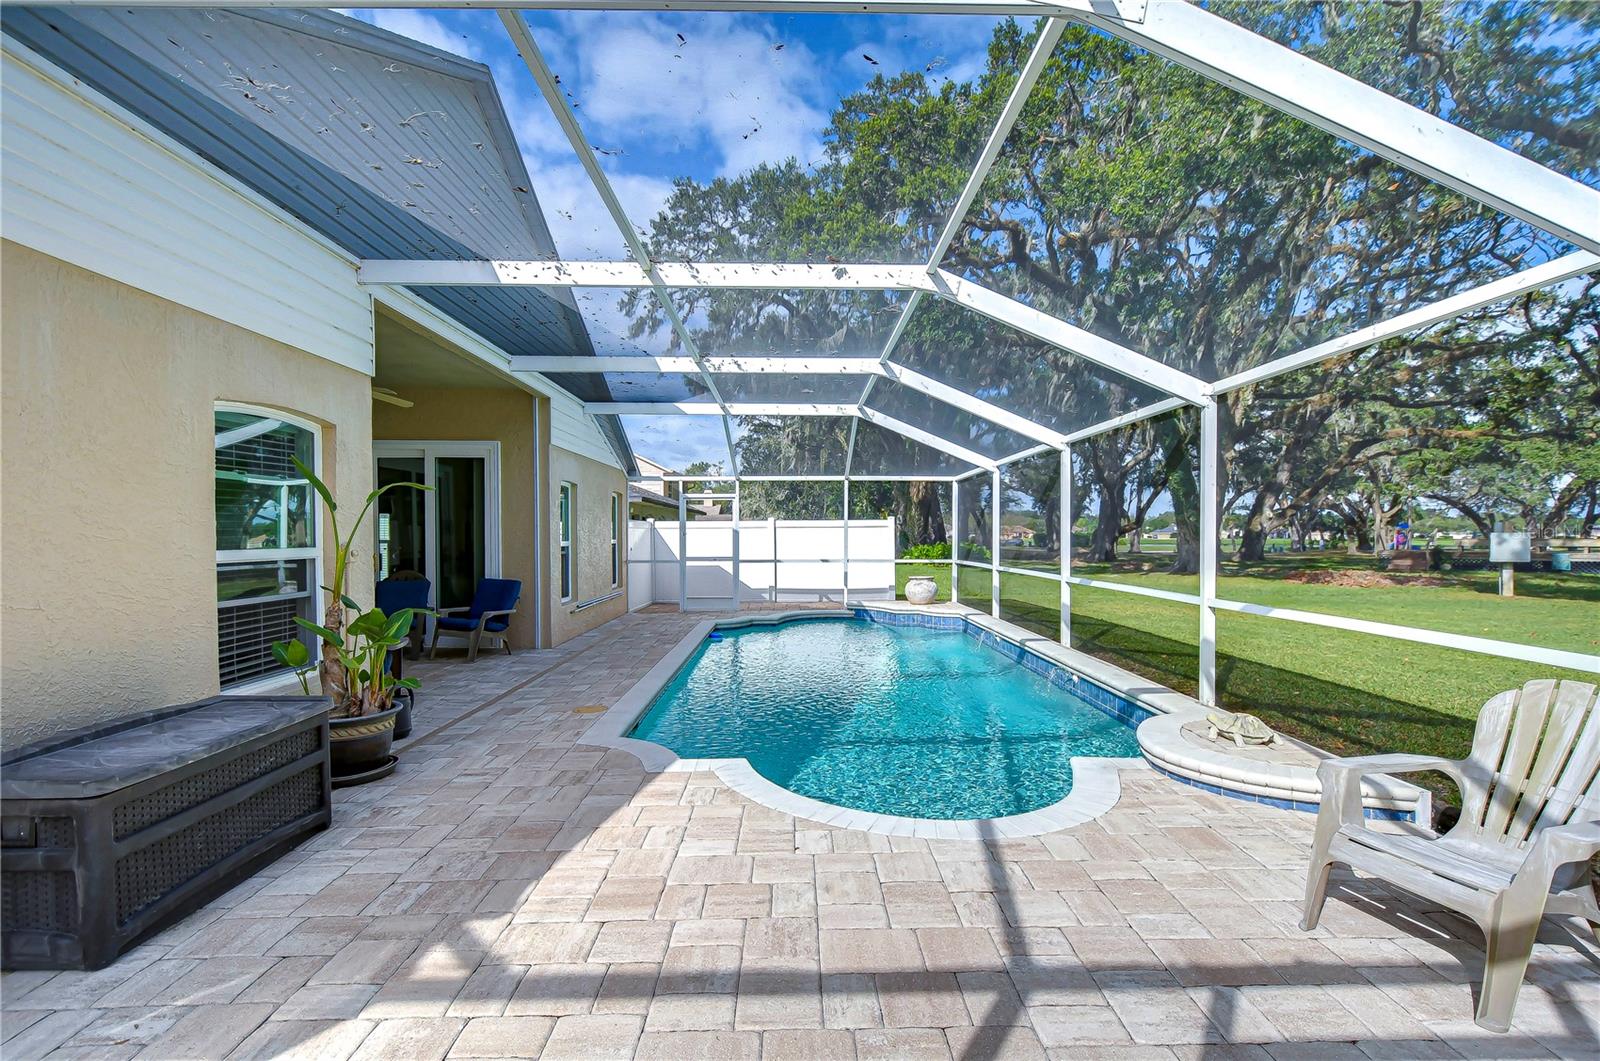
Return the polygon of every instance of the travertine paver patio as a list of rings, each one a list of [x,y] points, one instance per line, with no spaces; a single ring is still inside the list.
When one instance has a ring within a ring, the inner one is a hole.
[[[894,839],[818,826],[749,803],[708,774],[646,774],[629,754],[582,744],[594,716],[573,709],[614,701],[700,617],[636,613],[552,651],[416,666],[427,686],[401,770],[388,781],[338,793],[334,826],[263,873],[98,973],[8,973],[3,980],[6,1061],[38,1057],[672,1058],[1327,1057],[1594,1057],[1600,1050],[1600,948],[1553,925],[1535,954],[1511,1036],[1492,1036],[1470,1023],[1481,951],[1476,931],[1451,916],[1371,882],[1342,879],[1316,933],[1297,929],[1310,816],[1207,795],[1140,769],[1124,771],[1121,802],[1098,822],[1041,838],[983,843]]]

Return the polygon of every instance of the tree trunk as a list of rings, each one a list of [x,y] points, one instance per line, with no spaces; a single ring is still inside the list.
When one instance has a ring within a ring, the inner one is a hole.
[[[983,489],[972,491],[972,504],[962,504],[960,513],[962,526],[958,530],[958,547],[963,544],[982,547],[987,550],[990,546],[990,506],[986,499],[989,489],[986,485]]]
[[[1113,562],[1117,559],[1116,543],[1122,520],[1121,492],[1112,493],[1101,485],[1098,491],[1098,521],[1093,534],[1088,559],[1092,562]]]
[[[1347,534],[1347,553],[1352,556],[1373,551],[1373,538],[1370,525],[1364,522],[1357,522],[1346,518]]]
[[[1161,433],[1168,491],[1172,501],[1175,536],[1175,555],[1169,574],[1194,574],[1200,570],[1200,490],[1192,462],[1189,458],[1188,435],[1175,419],[1166,419],[1157,428]]]
[[[924,481],[914,481],[908,484],[908,493],[904,520],[907,545],[919,545],[934,544],[949,541],[939,500],[936,484]]]
[[[1387,528],[1386,523],[1386,515],[1383,504],[1381,475],[1377,469],[1372,469],[1371,478],[1373,492],[1372,501],[1372,524],[1370,550],[1375,557],[1384,552]]]
[[[1292,473],[1292,458],[1298,455],[1300,447],[1287,447],[1271,477],[1259,486],[1246,520],[1237,559],[1247,561],[1260,561],[1264,559],[1267,541],[1273,528],[1268,519],[1278,509],[1291,481]]]
[[[1122,455],[1116,447],[1115,436],[1107,435],[1092,440],[1085,448],[1084,456],[1096,496],[1097,522],[1086,559],[1091,562],[1114,562],[1117,557],[1117,540],[1123,524],[1126,476],[1122,469]]]
[[[1264,561],[1266,542],[1269,532],[1264,516],[1266,505],[1266,487],[1258,491],[1245,520],[1239,548],[1235,558],[1241,561]]]
[[[1069,551],[1073,548],[1073,532],[1086,508],[1089,491],[1087,483],[1079,483],[1075,478],[1071,498],[1071,508],[1068,514],[1069,525],[1063,532],[1063,549]]]

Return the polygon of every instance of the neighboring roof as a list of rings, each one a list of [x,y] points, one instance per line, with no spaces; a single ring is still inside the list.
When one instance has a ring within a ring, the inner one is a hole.
[[[670,497],[640,488],[637,484],[630,484],[628,492],[628,498],[631,504],[635,502],[654,505],[668,509],[675,513],[678,509],[678,499]]]
[[[635,453],[634,457],[641,476],[652,477],[659,477],[663,475],[676,474],[673,470],[651,459]]]
[[[127,108],[357,257],[467,260],[498,257],[554,258],[557,253],[488,68],[344,16],[314,11],[232,11],[208,9],[7,8],[1,30]],[[430,288],[414,293],[509,353],[591,355],[595,352],[569,292],[522,288]],[[550,377],[583,400],[609,399],[599,374]],[[633,462],[626,438],[613,417],[600,422],[625,467]]]

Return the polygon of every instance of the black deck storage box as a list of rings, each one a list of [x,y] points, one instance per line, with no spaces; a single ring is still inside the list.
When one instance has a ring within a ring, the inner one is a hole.
[[[197,703],[134,716],[103,727],[79,731],[11,752],[0,765],[0,877],[3,882],[3,967],[7,969],[95,969],[105,966],[140,938],[186,914],[278,857],[331,820],[331,780],[328,757],[328,700],[320,697],[215,697]]]

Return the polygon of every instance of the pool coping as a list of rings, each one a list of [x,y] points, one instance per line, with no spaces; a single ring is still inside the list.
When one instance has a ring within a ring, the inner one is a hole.
[[[1316,811],[1322,791],[1314,768],[1249,760],[1192,746],[1180,736],[1183,725],[1205,717],[1206,709],[1198,701],[1125,670],[967,606],[947,603],[919,606],[902,601],[848,601],[840,608],[768,612],[699,621],[630,689],[592,723],[582,743],[629,752],[650,772],[707,771],[759,805],[825,824],[894,836],[951,839],[986,839],[1037,836],[1087,822],[1110,810],[1120,798],[1119,769],[1152,769],[1172,779],[1212,793],[1288,809]],[[1070,681],[1093,705],[1134,727],[1143,757],[1072,757],[1073,787],[1061,801],[1023,814],[984,819],[956,820],[914,818],[846,808],[795,793],[760,775],[745,758],[683,758],[661,744],[624,736],[714,630],[776,625],[796,621],[863,617],[884,622],[893,624],[977,628],[978,640],[1039,674],[1041,664],[1058,673],[1043,675],[1061,688]],[[1367,778],[1362,792],[1369,817],[1427,820],[1429,796],[1425,789],[1382,775]],[[1134,710],[1128,713],[1105,701],[1122,701]],[[1327,754],[1300,742],[1293,742],[1315,755]]]

